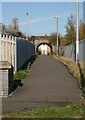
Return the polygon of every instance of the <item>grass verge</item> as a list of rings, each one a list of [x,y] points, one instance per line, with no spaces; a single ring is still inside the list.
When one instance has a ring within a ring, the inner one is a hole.
[[[28,76],[28,70],[26,69],[24,70],[20,70],[16,73],[14,75],[14,80],[17,80],[22,79]]]
[[[41,108],[37,108],[30,111],[19,111],[12,113],[7,113],[3,115],[3,118],[84,118],[84,111],[83,110],[85,109],[83,109],[85,106],[74,104],[70,104],[72,105],[69,105],[61,107],[57,106],[55,107]]]
[[[27,61],[26,62],[17,73],[14,74],[14,80],[21,80],[28,76],[28,70],[29,72],[28,68],[28,64],[30,63],[30,67],[32,65],[35,60],[37,56],[35,55],[33,56]]]
[[[81,88],[83,92],[83,96],[85,99],[85,64],[82,63],[76,64],[75,61],[72,60],[72,59],[64,57],[65,56],[59,56],[53,55],[52,57],[56,59],[60,62],[64,64],[68,69],[71,74],[78,80],[79,85]]]
[[[22,79],[26,78],[29,74],[29,69],[35,60],[37,56],[35,55],[31,57],[21,68],[18,72],[14,74],[14,80],[13,87],[13,91],[14,91],[19,87],[23,86]],[[30,67],[27,66],[30,64]]]

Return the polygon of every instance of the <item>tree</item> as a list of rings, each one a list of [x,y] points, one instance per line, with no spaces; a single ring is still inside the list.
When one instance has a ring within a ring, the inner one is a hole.
[[[66,35],[64,36],[65,42],[66,45],[72,43],[76,42],[76,23],[74,17],[71,15],[68,19],[68,21],[66,27]],[[85,24],[81,21],[83,20],[80,20],[79,25],[79,40],[81,40],[85,39]]]
[[[50,38],[49,36],[49,41],[52,46],[52,44],[55,45],[57,44],[57,33],[51,33]],[[58,39],[59,45],[60,47],[60,39],[61,35],[59,33],[58,37],[59,35]]]
[[[13,18],[11,25],[12,32],[14,35],[15,37],[19,31],[18,20],[17,18]]]
[[[83,39],[85,39],[85,23],[83,23]]]
[[[35,40],[35,36],[32,35],[31,37],[28,37],[28,40],[32,42],[33,44]]]
[[[1,26],[1,30],[2,34],[5,34],[7,30],[6,26],[2,24]]]
[[[21,33],[20,31],[16,33],[16,36],[19,37],[23,37],[22,31]]]
[[[68,18],[68,21],[66,27],[66,32],[65,39],[67,40],[67,44],[69,44],[75,42],[76,38],[76,33],[75,20],[72,15]]]
[[[7,31],[8,35],[13,36],[19,37],[23,37],[26,38],[26,35],[22,33],[19,29],[18,20],[18,18],[13,18],[12,23],[11,21],[11,25],[10,23],[7,29]]]
[[[12,36],[19,36],[19,34],[17,34],[21,31],[19,31],[18,20],[17,18],[13,18],[12,22],[8,27],[8,34]]]
[[[83,20],[80,20],[79,29],[79,40],[81,40],[85,39],[85,24],[81,21]]]

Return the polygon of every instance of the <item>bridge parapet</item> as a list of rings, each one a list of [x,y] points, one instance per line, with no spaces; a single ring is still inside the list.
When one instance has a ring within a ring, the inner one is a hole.
[[[48,43],[50,42],[46,39],[36,39],[35,42],[35,46],[37,43],[37,45],[41,43]]]
[[[35,43],[35,50],[38,54],[38,50],[39,46],[43,45],[41,44],[46,44],[48,46],[46,48],[42,48],[46,50],[46,51],[50,51],[51,54],[52,52],[52,47],[49,43],[49,40],[47,39],[36,39],[34,45]]]

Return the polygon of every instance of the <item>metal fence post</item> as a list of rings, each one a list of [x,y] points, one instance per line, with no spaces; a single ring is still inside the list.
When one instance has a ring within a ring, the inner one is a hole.
[[[16,36],[15,38],[15,70],[13,71],[17,72],[17,45]]]
[[[9,36],[9,63],[11,63],[11,36]]]
[[[12,35],[12,64],[14,68],[14,37]]]
[[[2,51],[1,46],[2,46],[1,41],[2,35],[0,33],[0,62],[1,60]]]

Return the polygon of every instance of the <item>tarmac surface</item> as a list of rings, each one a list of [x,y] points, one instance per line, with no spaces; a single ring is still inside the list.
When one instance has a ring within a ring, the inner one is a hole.
[[[81,91],[79,88],[78,82],[77,81],[69,72],[66,66],[64,66],[64,65],[53,58],[51,56],[41,55],[42,56],[38,56],[34,63],[32,64],[29,75],[28,77],[22,80],[23,84],[24,85],[15,90],[12,96],[5,98],[2,99],[2,113],[8,112],[12,112],[16,111],[23,110],[31,109],[35,107],[47,107],[53,105],[64,105],[70,103],[76,103],[80,102],[81,98]]]

